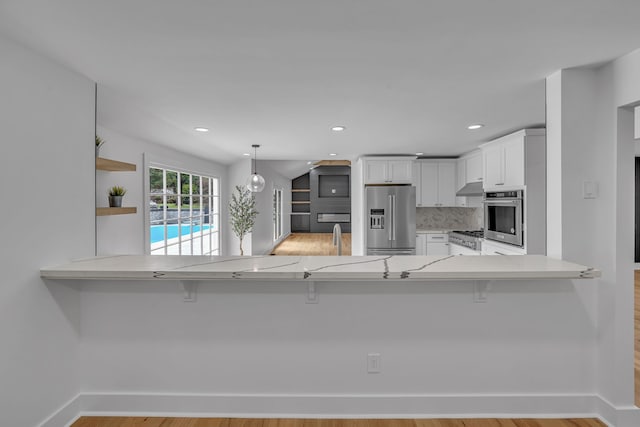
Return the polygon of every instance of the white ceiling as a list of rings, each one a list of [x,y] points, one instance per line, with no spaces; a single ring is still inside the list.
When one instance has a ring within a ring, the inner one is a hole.
[[[258,152],[260,159],[313,160],[327,158],[330,151],[340,154],[337,158],[352,158],[358,155],[423,152],[427,155],[456,155],[474,148],[477,144],[521,128],[545,124],[544,78],[558,69],[605,62],[640,47],[640,1],[634,0],[249,0],[1,0],[0,5],[0,32],[88,76],[99,84],[99,123],[106,127],[224,163],[236,162],[255,143],[263,145]],[[480,131],[468,131],[466,125],[479,122],[487,125]],[[343,133],[331,132],[330,127],[339,124],[348,127]],[[210,127],[210,133],[199,134],[192,129],[197,126]]]

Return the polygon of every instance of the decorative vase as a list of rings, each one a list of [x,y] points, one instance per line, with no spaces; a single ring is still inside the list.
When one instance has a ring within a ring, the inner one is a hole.
[[[121,207],[122,205],[122,197],[124,196],[109,196],[109,207]]]

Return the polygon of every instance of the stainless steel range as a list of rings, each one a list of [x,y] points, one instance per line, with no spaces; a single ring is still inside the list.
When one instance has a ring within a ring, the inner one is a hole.
[[[481,251],[481,243],[484,236],[483,230],[475,230],[473,231],[453,231],[449,232],[449,243],[454,244],[468,248],[475,251]]]

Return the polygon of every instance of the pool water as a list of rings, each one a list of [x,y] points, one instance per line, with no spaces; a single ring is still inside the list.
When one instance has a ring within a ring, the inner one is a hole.
[[[167,239],[170,239],[178,237],[178,235],[190,235],[192,228],[191,224],[170,224],[166,226],[167,234]],[[152,225],[150,228],[150,239],[151,243],[161,242],[165,240],[165,225]],[[195,233],[201,230],[207,230],[211,228],[211,226],[206,224],[202,226],[198,225],[193,226],[193,232]]]

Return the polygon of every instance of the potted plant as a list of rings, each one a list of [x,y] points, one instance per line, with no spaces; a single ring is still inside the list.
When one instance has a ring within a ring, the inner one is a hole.
[[[242,243],[244,238],[253,228],[258,211],[255,208],[255,199],[252,193],[247,189],[240,186],[235,186],[236,193],[232,194],[231,201],[229,205],[230,216],[230,220],[234,234],[239,238],[240,250],[240,256],[244,255]]]
[[[109,207],[122,207],[122,197],[126,194],[127,190],[124,188],[119,186],[114,186],[109,189],[108,193],[109,197]]]
[[[105,142],[102,138],[97,135],[95,136],[96,152],[96,157],[99,157],[99,150],[100,148],[104,143]]]

